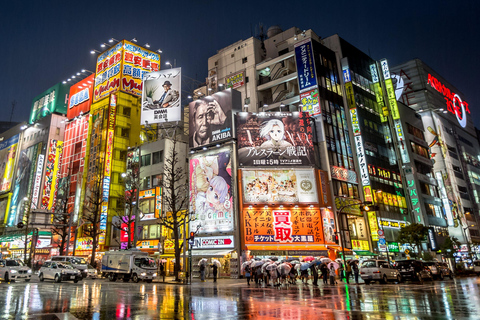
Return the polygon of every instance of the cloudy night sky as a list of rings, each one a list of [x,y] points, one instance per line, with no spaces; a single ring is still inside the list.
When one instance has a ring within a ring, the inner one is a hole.
[[[207,72],[207,61],[217,50],[258,33],[259,23],[267,28],[276,24],[284,30],[295,26],[301,29],[312,29],[322,38],[336,33],[377,60],[387,58],[391,67],[418,57],[459,89],[468,103],[476,125],[480,127],[480,111],[477,106],[480,98],[476,76],[480,74],[479,51],[479,25],[480,1],[469,0],[459,1],[357,1],[353,2],[341,1],[196,1],[77,1],[3,1],[0,16],[0,33],[3,47],[0,64],[2,70],[0,100],[2,116],[0,121],[9,121],[12,101],[17,101],[12,121],[25,121],[29,115],[33,98],[57,83],[65,80],[82,69],[95,70],[96,55],[89,54],[92,49],[102,51],[100,44],[114,38],[119,40],[137,38],[140,46],[148,42],[153,50],[162,49],[162,68],[166,68],[163,62],[176,60],[176,66],[181,67],[184,75],[204,83]]]

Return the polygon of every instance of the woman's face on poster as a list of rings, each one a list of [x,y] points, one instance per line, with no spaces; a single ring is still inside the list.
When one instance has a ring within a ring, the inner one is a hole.
[[[215,205],[219,204],[220,200],[220,197],[216,192],[213,187],[214,186],[209,186],[208,190],[207,188],[206,197],[207,201],[212,204]]]
[[[283,130],[278,125],[274,125],[270,131],[269,133],[272,140],[279,141],[283,138]]]

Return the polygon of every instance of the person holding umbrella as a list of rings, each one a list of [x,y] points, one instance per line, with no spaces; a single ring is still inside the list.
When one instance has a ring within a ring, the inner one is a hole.
[[[320,272],[321,270],[324,285],[327,285],[328,283],[328,268],[326,264],[327,263],[322,263],[320,267]]]
[[[335,275],[336,277],[335,268],[333,264],[334,263],[331,263],[329,271],[330,283],[332,285],[336,284],[335,283]]]
[[[349,279],[352,274],[352,269],[351,264],[352,263],[348,262],[347,261],[345,270],[346,272],[346,278],[348,284],[349,280]]]
[[[311,273],[313,276],[313,284],[314,286],[318,286],[318,271],[316,267],[316,262],[312,262],[310,268]]]
[[[360,283],[358,281],[359,274],[358,261],[354,261],[353,264],[352,269],[353,271],[356,284]]]
[[[245,276],[247,280],[247,284],[250,285],[251,272],[252,272],[250,265],[247,264],[245,267]]]
[[[216,282],[217,281],[218,267],[221,266],[220,262],[217,260],[213,260],[212,263],[211,268],[213,268],[213,275],[214,281],[212,282]]]

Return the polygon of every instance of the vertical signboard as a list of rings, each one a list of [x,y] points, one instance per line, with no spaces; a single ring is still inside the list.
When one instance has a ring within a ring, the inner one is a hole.
[[[162,214],[162,203],[163,191],[162,187],[158,186],[155,189],[155,218],[159,219]]]
[[[300,100],[303,112],[307,112],[311,116],[316,116],[321,114],[321,110],[319,100],[319,94],[318,89],[314,89],[309,91],[301,93],[300,96]]]
[[[382,59],[380,62],[383,74],[387,96],[391,114],[393,119],[395,120],[400,119],[400,116],[397,103],[395,92],[395,90],[390,74],[388,63],[386,59]]]
[[[406,171],[408,171],[405,177],[406,177],[407,183],[407,192],[409,196],[413,213],[417,216],[418,223],[421,223],[423,219],[422,220],[421,213],[421,207],[420,200],[418,194],[414,176],[411,168],[407,168]]]
[[[108,96],[109,94],[118,90],[120,86],[120,79],[121,75],[120,73],[123,48],[123,42],[116,43],[116,45],[99,55],[97,59],[96,70],[96,74],[94,88],[93,102],[96,102]]]
[[[381,118],[381,122],[386,122],[387,120],[388,113],[388,109],[386,105],[385,104],[382,90],[380,84],[379,77],[376,64],[371,64],[370,67],[374,89],[377,105],[382,108],[382,112],[379,112],[380,118]]]
[[[17,148],[19,139],[19,135],[16,135],[0,143],[0,161],[1,165],[0,170],[0,191],[1,193],[10,191],[12,184],[16,154],[17,154]]]
[[[406,144],[405,140],[405,136],[403,130],[401,121],[399,119],[395,120],[394,121],[395,130],[399,146],[402,162],[404,164],[409,163],[410,161]]]
[[[297,76],[300,93],[301,93],[317,88],[317,80],[314,61],[312,42],[310,38],[309,38],[295,44],[295,57],[297,72]]]
[[[42,179],[43,170],[44,164],[44,155],[40,154],[38,157],[37,163],[37,167],[35,177],[34,185],[31,204],[32,208],[36,207],[38,202],[40,191],[40,186]]]
[[[55,202],[59,171],[60,170],[61,160],[63,152],[63,141],[60,141],[52,139],[49,146],[48,150],[46,166],[45,175],[44,185],[42,195],[41,205],[41,209],[45,209],[50,210]]]

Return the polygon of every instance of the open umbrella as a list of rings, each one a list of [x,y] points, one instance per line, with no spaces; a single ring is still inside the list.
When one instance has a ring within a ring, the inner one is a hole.
[[[165,263],[168,261],[166,259],[162,259],[158,261],[161,263]]]
[[[294,269],[298,271],[299,269],[300,271],[301,265],[301,264],[295,264]]]
[[[339,268],[340,267],[338,263],[336,262],[330,262],[330,264],[329,262],[327,266],[329,270],[330,268],[331,270],[332,265],[333,266],[335,270]]]
[[[270,271],[271,270],[275,270],[277,267],[278,266],[274,263],[270,264],[269,264],[266,266],[266,270]]]
[[[350,259],[352,260],[348,260],[347,263],[350,264],[350,265],[359,261],[358,259]]]
[[[323,262],[320,260],[316,260],[315,263],[317,266],[322,264]]]
[[[280,272],[281,275],[288,275],[291,269],[291,265],[290,267],[287,263],[284,263],[280,264],[277,268]]]
[[[300,270],[303,271],[307,270],[310,266],[310,263],[302,263],[300,267]]]
[[[219,261],[215,259],[212,261],[213,266],[214,265],[215,265],[220,268],[221,266],[221,265],[220,261]]]
[[[298,261],[299,261],[299,259],[294,257],[291,257],[287,259],[287,262]]]
[[[319,260],[323,263],[328,263],[332,261],[330,258],[322,258]]]
[[[287,262],[283,263],[286,265],[287,265],[291,268],[293,268],[293,265],[291,263]]]
[[[289,263],[293,265],[300,265],[300,261],[296,260],[291,261]]]
[[[270,257],[269,259],[272,261],[277,261],[278,259],[278,257]]]
[[[205,265],[207,264],[207,259],[205,258],[203,258],[198,262],[198,266]]]
[[[309,257],[306,257],[302,260],[305,262],[312,261],[316,259],[312,256],[307,256]]]
[[[258,267],[263,265],[264,263],[261,261],[254,261],[254,263],[253,261],[251,265],[252,269],[254,267]]]
[[[249,261],[244,262],[241,267],[241,272],[243,273],[245,269],[245,267],[252,264],[252,262],[254,262],[253,260],[249,260]]]

